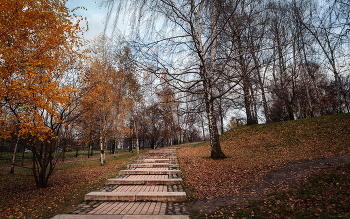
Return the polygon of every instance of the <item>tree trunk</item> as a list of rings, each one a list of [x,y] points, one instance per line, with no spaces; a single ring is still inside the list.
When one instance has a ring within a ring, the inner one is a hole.
[[[24,159],[25,151],[25,147],[23,144],[22,156],[21,163],[21,167],[25,166],[24,165]]]
[[[297,99],[297,103],[298,115],[298,119],[301,119],[302,118],[301,111],[300,101],[298,97]]]
[[[57,138],[56,143],[56,147],[54,149],[54,153],[53,158],[55,161],[56,157],[56,154],[58,150],[59,146],[59,139],[57,135],[58,140]]]
[[[117,140],[115,138],[114,147],[114,157],[116,157],[117,144]]]
[[[132,152],[133,154],[133,137],[131,137],[129,141],[130,142],[129,147],[129,152]]]
[[[254,124],[258,124],[258,118],[257,107],[256,107],[257,105],[255,96],[254,91],[252,85],[253,84],[250,84],[251,98],[251,103],[252,109],[250,110],[254,113],[252,115]]]
[[[91,143],[91,147],[90,156],[93,156],[93,150],[94,144],[94,140],[92,140]]]
[[[206,105],[208,118],[209,126],[210,139],[211,149],[211,158],[214,159],[219,159],[226,158],[225,154],[222,152],[220,144],[218,131],[216,121],[214,110],[213,102],[212,101],[210,95],[207,94],[205,95],[210,97],[206,97]]]
[[[104,164],[104,158],[103,160],[104,155],[103,140],[102,136],[100,136],[100,162],[102,167]]]
[[[66,150],[67,141],[65,138],[63,151],[62,158],[62,162],[63,162],[65,158],[65,154]]]
[[[179,144],[182,144],[182,129],[180,127],[179,136]]]
[[[14,152],[12,160],[10,173],[14,173],[14,169],[16,156],[17,149],[19,140],[19,137],[17,136],[15,145]]]
[[[202,118],[201,123],[202,127],[203,139],[204,142],[205,140],[205,130],[203,118]],[[202,116],[202,115],[201,113],[201,118]]]
[[[108,142],[106,137],[105,136],[104,143],[104,147],[105,145],[103,156],[104,164],[106,160],[106,155]]]
[[[209,128],[210,137],[211,151],[211,158],[214,159],[219,159],[226,158],[225,154],[222,152],[220,144],[218,131],[216,121],[214,109],[214,107],[212,95],[212,89],[209,84],[211,83],[204,83],[205,93],[205,97],[206,109],[208,118]],[[205,66],[202,66],[202,70],[203,68]]]
[[[195,35],[194,37],[196,38],[195,42],[197,49],[198,58],[200,59],[200,71],[199,73],[202,79],[204,90],[206,109],[208,119],[209,127],[210,138],[211,150],[211,159],[219,159],[226,158],[225,154],[222,151],[220,145],[218,130],[216,122],[212,93],[213,79],[212,79],[215,69],[216,43],[216,34],[217,28],[216,7],[213,0],[211,0],[212,18],[213,16],[212,25],[212,33],[211,40],[212,38],[211,49],[210,72],[207,72],[206,68],[205,57],[202,41],[201,30],[201,23],[198,12],[194,10],[197,8],[192,1],[191,9],[195,19],[196,26]]]
[[[36,185],[37,188],[44,188],[48,186],[48,180],[52,173],[54,169],[54,164],[52,161],[52,155],[53,151],[51,150],[52,146],[50,148],[50,146],[46,144],[42,144],[40,154],[37,154],[37,150],[35,144],[35,138],[33,138],[32,141],[32,151],[33,155],[32,164],[33,162],[32,170]]]
[[[107,143],[107,147],[109,145],[110,153],[111,155],[113,152],[113,148],[111,144],[108,144]],[[108,142],[110,142],[109,140]]]
[[[254,120],[252,116],[251,107],[251,100],[249,88],[250,88],[250,83],[246,66],[245,60],[242,54],[243,54],[243,51],[242,44],[240,36],[238,36],[237,39],[239,54],[240,54],[239,58],[239,62],[242,80],[243,86],[244,103],[246,112],[247,124],[247,125],[251,125],[254,124]]]
[[[134,120],[134,126],[136,138],[137,153],[138,155],[139,153],[139,141],[138,134],[138,130],[136,126],[135,119]]]
[[[221,131],[220,135],[222,135],[224,131],[223,121],[223,117],[222,104],[221,98],[219,98],[219,110],[220,124],[220,131]]]
[[[251,104],[250,100],[251,100],[250,96],[249,87],[249,81],[248,83],[247,78],[244,72],[243,75],[243,85],[244,99],[245,109],[246,111],[247,125],[251,125],[255,123],[254,122],[251,111]]]
[[[310,117],[314,117],[314,114],[312,105],[310,96],[308,86],[306,85],[305,87],[307,96],[307,100],[310,114]]]
[[[252,51],[252,56],[256,70],[256,73],[258,77],[258,81],[261,92],[262,100],[263,104],[264,112],[266,123],[270,123],[268,114],[269,112],[266,99],[265,91],[264,87],[264,83],[260,74],[260,66],[257,58],[254,51]],[[265,78],[265,74],[268,68],[266,65],[264,76]],[[251,48],[253,48],[253,42],[251,42]],[[267,65],[269,65],[269,62],[271,61],[268,61]]]
[[[79,151],[77,143],[75,147],[76,151],[75,157],[78,157],[78,149]]]
[[[283,118],[286,121],[290,120],[294,120],[294,116],[293,111],[291,104],[291,100],[290,95],[288,91],[285,86],[286,72],[286,68],[283,55],[282,49],[282,45],[280,41],[280,32],[278,28],[278,23],[277,21],[274,23],[275,27],[275,34],[277,46],[278,58],[279,69],[280,77],[280,90],[282,98],[283,104],[284,113]]]
[[[88,159],[90,156],[90,149],[91,145],[90,147],[91,143],[89,140],[88,147]]]
[[[294,116],[294,114],[292,106],[290,102],[287,103],[287,109],[290,122],[291,121],[295,119]]]
[[[266,121],[266,123],[269,123],[270,122],[269,117],[269,112],[267,103],[265,93],[264,87],[260,74],[260,72],[258,72],[258,76],[260,88],[262,93],[261,94],[263,103],[264,113]],[[267,67],[266,68],[267,70]]]
[[[154,141],[150,141],[149,139],[149,141],[151,148],[151,149],[155,149],[155,142]]]

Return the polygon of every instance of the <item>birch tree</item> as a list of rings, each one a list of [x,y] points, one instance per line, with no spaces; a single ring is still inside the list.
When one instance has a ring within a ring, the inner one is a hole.
[[[130,132],[125,121],[131,118],[131,111],[133,111],[135,99],[139,99],[138,84],[134,74],[134,69],[130,65],[131,51],[127,49],[118,49],[111,40],[100,35],[90,47],[89,52],[90,56],[87,60],[87,65],[84,73],[82,77],[83,85],[81,91],[82,97],[80,103],[80,110],[82,115],[80,119],[80,129],[85,129],[90,130],[85,134],[90,135],[94,132],[95,138],[99,141],[100,149],[100,157],[101,165],[105,164],[105,151],[107,142],[111,139],[117,140]]]
[[[301,19],[303,18],[302,14],[296,14],[297,18],[299,19],[300,23],[305,29],[309,33],[313,36],[320,52],[321,52],[327,61],[330,69],[333,73],[337,91],[336,99],[339,101],[339,113],[350,111],[350,107],[348,98],[344,89],[343,80],[341,75],[342,71],[340,66],[344,64],[343,57],[348,55],[348,53],[344,47],[348,42],[349,24],[349,4],[344,1],[332,1],[326,1],[324,5],[316,8],[310,8],[310,14],[307,18]]]
[[[228,77],[229,72],[224,73],[223,64],[221,68],[217,65],[217,39],[227,25],[227,20],[231,18],[240,1],[234,1],[228,4],[226,2],[213,0],[205,0],[197,1],[193,0],[173,1],[169,0],[147,1],[134,1],[126,3],[122,1],[115,1],[111,0],[107,2],[111,11],[116,3],[116,13],[120,16],[123,11],[131,11],[134,16],[130,17],[135,34],[138,34],[135,44],[138,47],[144,62],[156,60],[161,67],[153,71],[159,78],[166,73],[166,82],[178,92],[186,92],[192,94],[199,92],[203,94],[209,128],[211,151],[211,158],[215,159],[226,158],[225,154],[221,150],[217,125],[217,121],[214,109],[214,101],[222,95],[226,93],[236,85],[235,83],[225,83],[223,94],[215,95],[213,91],[216,84],[220,83]],[[226,7],[233,7],[233,10],[225,11]],[[193,88],[201,87],[201,91]],[[160,20],[164,24],[159,24]],[[219,22],[220,19],[225,22]]]

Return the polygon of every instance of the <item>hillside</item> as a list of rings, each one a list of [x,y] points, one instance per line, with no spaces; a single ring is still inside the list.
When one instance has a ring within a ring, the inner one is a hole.
[[[208,142],[200,144],[195,146],[184,148],[178,151],[180,165],[188,187],[194,199],[210,199],[218,197],[229,196],[235,194],[240,188],[260,179],[268,174],[268,173],[284,166],[288,163],[305,160],[328,157],[342,156],[350,154],[350,113],[284,122],[266,124],[240,127],[226,132],[221,136],[221,146],[223,151],[229,158],[221,160],[215,160],[209,159],[210,153],[210,146]]]

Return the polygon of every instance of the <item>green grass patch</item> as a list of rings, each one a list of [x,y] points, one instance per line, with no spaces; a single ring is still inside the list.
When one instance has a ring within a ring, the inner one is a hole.
[[[98,157],[100,152],[101,151],[95,151],[93,152],[93,156],[88,156],[88,151],[86,150],[79,150],[78,152],[78,156],[76,156],[76,151],[65,152],[64,155],[64,159],[62,159],[63,157],[63,152],[56,152],[56,158],[58,158],[57,162],[62,162],[73,161],[90,157]],[[18,166],[30,166],[32,165],[32,153],[28,153],[18,152],[16,154],[15,165]],[[0,168],[7,168],[11,166],[13,156],[13,152],[0,152]],[[128,149],[117,149],[116,154],[128,152]],[[106,151],[106,155],[114,154],[109,151]]]
[[[204,142],[200,142],[200,143],[188,146],[188,147],[193,148],[206,145],[211,142],[209,141],[202,141]]]

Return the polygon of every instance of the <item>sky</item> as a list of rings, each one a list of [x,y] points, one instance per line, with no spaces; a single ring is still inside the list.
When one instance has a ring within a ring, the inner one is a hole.
[[[75,14],[80,15],[87,18],[89,28],[87,32],[84,33],[84,38],[88,40],[90,40],[97,36],[99,34],[103,32],[105,25],[105,16],[107,12],[107,8],[103,7],[100,7],[100,2],[101,4],[102,0],[69,0],[66,4],[67,7],[72,10],[73,9],[77,7],[83,7],[87,10],[82,9],[78,9],[74,11]],[[112,16],[112,21],[110,21],[107,30],[107,35],[111,37],[112,26],[112,22],[114,18]],[[126,25],[121,21],[117,24],[118,29],[125,29]]]

